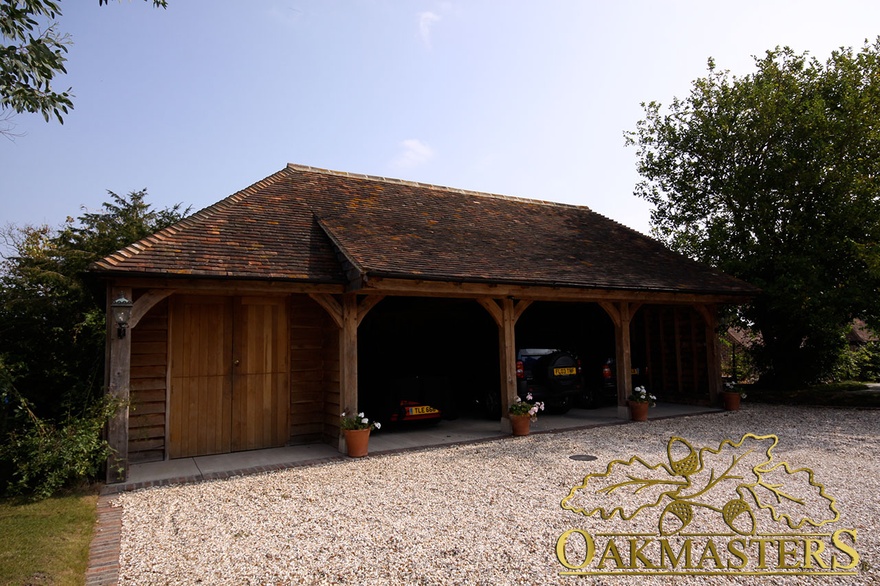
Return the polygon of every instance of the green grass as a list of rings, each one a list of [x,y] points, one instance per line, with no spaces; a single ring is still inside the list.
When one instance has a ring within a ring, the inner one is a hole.
[[[14,500],[0,500],[0,585],[84,585],[90,543],[95,525],[97,496],[93,490],[34,502],[26,502]]]
[[[812,386],[804,389],[782,391],[773,389],[749,387],[743,389],[748,395],[746,400],[750,402],[779,404],[812,405],[835,407],[847,407],[880,408],[880,391],[869,391],[866,384],[858,382],[849,381]]]

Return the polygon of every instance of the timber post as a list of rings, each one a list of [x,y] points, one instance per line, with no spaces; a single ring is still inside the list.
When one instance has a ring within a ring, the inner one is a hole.
[[[615,360],[617,384],[617,405],[618,417],[622,419],[629,419],[627,400],[633,389],[632,378],[631,338],[630,326],[633,314],[638,310],[641,304],[631,304],[627,301],[622,301],[616,304],[609,302],[600,302],[600,306],[604,309],[613,322],[615,331]]]
[[[501,391],[502,399],[501,403],[502,413],[501,417],[502,431],[507,431],[510,426],[509,407],[517,400],[517,385],[515,369],[516,356],[515,339],[515,329],[514,300],[505,297],[502,301],[502,324],[499,337],[500,343],[499,354],[501,358],[501,373],[503,382]]]
[[[722,390],[722,375],[720,365],[720,342],[717,334],[718,322],[718,313],[716,305],[696,305],[697,312],[703,317],[705,325],[707,372],[709,396],[710,404],[714,405],[718,402],[720,394]]]
[[[358,349],[358,300],[356,294],[345,294],[342,298],[342,325],[340,339],[340,407],[343,412],[357,413],[358,405],[358,371],[357,367]],[[345,452],[346,448],[343,430],[339,430],[338,450]]]
[[[128,456],[131,352],[131,335],[118,336],[117,330],[113,313],[112,300],[119,297],[132,298],[132,289],[127,287],[108,288],[106,316],[109,341],[109,363],[107,371],[107,393],[118,405],[117,412],[107,423],[107,441],[112,451],[107,462],[106,478],[108,483],[124,482],[127,477],[129,467]]]
[[[520,300],[515,302],[513,298],[509,297],[499,301],[491,298],[480,298],[476,300],[489,312],[499,329],[499,344],[501,412],[500,417],[501,431],[507,433],[511,432],[511,425],[509,417],[509,406],[517,400],[517,389],[515,369],[516,356],[515,325],[519,318],[532,302],[531,300]]]

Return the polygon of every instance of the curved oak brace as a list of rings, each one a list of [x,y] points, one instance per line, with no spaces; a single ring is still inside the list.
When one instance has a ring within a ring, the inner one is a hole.
[[[522,300],[517,301],[515,305],[513,319],[515,324],[525,311],[533,302],[532,300],[520,299]]]
[[[152,307],[175,292],[175,289],[151,289],[139,297],[133,304],[129,321],[128,326],[131,330],[138,324],[140,320]]]
[[[369,295],[362,300],[358,306],[357,324],[359,326],[368,313],[372,309],[386,297],[383,295]]]
[[[599,301],[598,303],[605,311],[608,315],[612,321],[615,328],[620,328],[620,313],[616,306],[612,302],[604,301]]]
[[[337,327],[341,329],[343,326],[343,312],[341,304],[331,295],[326,293],[310,293],[309,296],[311,298],[325,309],[333,320]]]
[[[475,300],[488,311],[497,325],[501,328],[503,320],[503,311],[494,298],[479,298]],[[534,301],[522,299],[515,302],[511,301],[513,305],[513,322],[515,324],[525,311]]]
[[[337,327],[343,328],[343,307],[336,298],[329,294],[325,293],[310,293],[309,296],[326,310],[330,315]],[[357,325],[359,326],[368,313],[380,302],[386,297],[383,295],[368,295],[357,306]]]
[[[503,320],[502,315],[502,311],[493,298],[479,298],[475,300],[484,307],[493,319],[498,327],[502,327]]]

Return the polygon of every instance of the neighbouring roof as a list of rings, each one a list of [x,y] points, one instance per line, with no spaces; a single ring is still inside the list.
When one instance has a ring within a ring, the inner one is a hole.
[[[341,258],[359,271],[359,276],[464,282],[484,282],[603,289],[753,295],[758,289],[708,266],[683,257],[650,238],[583,207],[467,191],[412,182],[291,165],[168,228],[131,245],[91,265],[92,271],[112,275],[188,276],[285,280],[320,283],[346,283]]]
[[[850,344],[855,345],[863,345],[870,342],[874,342],[878,340],[877,334],[868,326],[864,320],[858,319],[854,319],[851,329],[847,334],[847,339]]]

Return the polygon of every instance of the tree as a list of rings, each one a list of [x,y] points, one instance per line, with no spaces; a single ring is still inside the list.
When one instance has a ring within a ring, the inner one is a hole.
[[[53,90],[52,83],[56,75],[65,73],[66,54],[72,41],[69,35],[60,32],[55,21],[61,15],[60,2],[53,0],[0,0],[0,59],[0,111],[3,115],[0,119],[7,127],[0,129],[0,134],[9,134],[10,126],[8,114],[10,110],[16,113],[41,113],[47,122],[53,117],[63,124],[63,117],[73,106],[70,89],[60,92]],[[167,7],[167,0],[152,0],[155,7]],[[99,5],[107,4],[108,0],[99,0]]]
[[[58,231],[45,226],[8,227],[6,240],[15,253],[0,263],[0,364],[11,376],[10,382],[31,402],[40,417],[54,419],[72,411],[85,409],[101,393],[105,336],[103,290],[95,290],[83,274],[90,263],[179,220],[188,212],[178,205],[160,211],[152,210],[146,199],[146,190],[141,190],[123,197],[109,191],[111,201],[104,203],[100,212],[86,212],[75,222],[71,217]]]
[[[45,226],[7,227],[6,239],[15,254],[0,261],[0,491],[47,496],[68,482],[93,474],[108,455],[109,448],[98,432],[120,405],[102,398],[104,348],[106,339],[104,290],[83,275],[90,263],[182,219],[190,210],[181,210],[179,204],[156,212],[147,203],[145,189],[122,196],[112,193],[99,212],[87,212],[56,230]]]
[[[740,78],[718,70],[710,58],[706,77],[695,80],[686,99],[674,98],[665,112],[657,102],[644,103],[645,116],[627,136],[627,144],[637,147],[639,173],[643,176],[634,193],[655,206],[651,213],[652,234],[672,248],[759,286],[764,292],[737,316],[761,336],[754,358],[764,381],[787,386],[816,381],[828,375],[840,353],[844,331],[857,316],[876,329],[880,322],[880,99],[880,39],[855,53],[850,49],[835,50],[825,64],[787,48],[771,50],[762,58],[755,58],[756,71]]]

